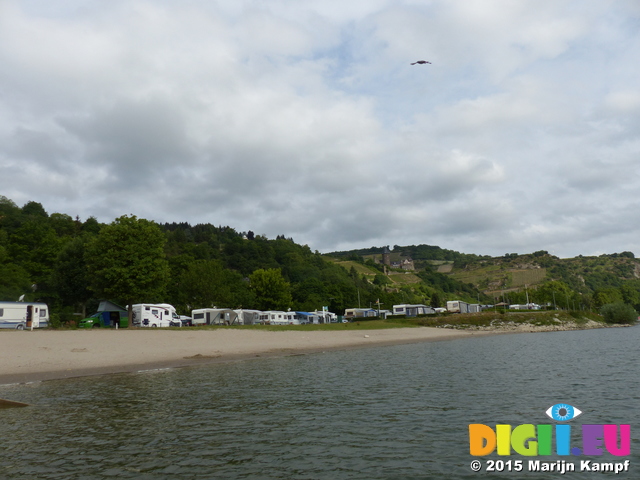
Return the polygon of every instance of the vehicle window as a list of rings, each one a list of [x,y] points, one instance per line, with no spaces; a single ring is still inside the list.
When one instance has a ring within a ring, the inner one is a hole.
[[[40,309],[40,317],[46,317],[46,309]]]

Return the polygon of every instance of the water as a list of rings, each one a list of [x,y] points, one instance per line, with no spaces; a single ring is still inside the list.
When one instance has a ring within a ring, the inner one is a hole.
[[[526,471],[527,458],[514,454],[511,460],[526,460],[524,473],[472,473],[467,426],[471,423],[498,424],[554,423],[543,414],[549,406],[564,401],[585,412],[572,423],[631,423],[631,457],[589,457],[602,462],[631,460],[631,469],[616,478],[640,477],[640,416],[637,407],[640,396],[637,353],[640,342],[640,327],[614,329],[497,336],[257,360],[189,368],[5,386],[0,386],[0,397],[30,403],[32,407],[0,410],[0,479],[300,479],[559,478],[559,473],[535,473]],[[569,472],[562,478],[581,478],[607,474]],[[550,456],[535,458],[551,462],[561,457]],[[562,458],[579,466],[579,457]],[[482,459],[507,460],[494,454]]]

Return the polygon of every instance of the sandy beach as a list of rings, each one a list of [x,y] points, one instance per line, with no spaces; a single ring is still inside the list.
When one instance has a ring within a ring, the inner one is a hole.
[[[155,368],[183,367],[207,363],[244,360],[261,357],[293,355],[351,348],[442,340],[487,335],[496,332],[467,331],[420,327],[376,330],[318,331],[268,331],[227,329],[209,330],[162,330],[158,329],[116,330],[70,330],[0,331],[0,384],[19,383],[112,373],[131,372]]]

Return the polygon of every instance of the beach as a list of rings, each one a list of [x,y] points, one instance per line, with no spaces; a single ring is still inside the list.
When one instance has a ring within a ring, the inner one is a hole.
[[[490,331],[470,331],[423,327],[372,330],[318,331],[274,331],[223,329],[207,330],[121,329],[0,331],[0,384],[20,383],[104,374],[132,372],[151,369],[185,367],[208,363],[236,361],[268,357],[317,353],[330,350],[442,340],[496,334]]]

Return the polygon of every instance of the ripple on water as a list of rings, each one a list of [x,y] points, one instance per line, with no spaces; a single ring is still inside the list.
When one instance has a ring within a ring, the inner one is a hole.
[[[0,387],[0,396],[31,403],[31,408],[0,410],[0,437],[7,455],[0,456],[0,479],[174,478],[361,479],[478,478],[469,468],[468,423],[513,424],[548,422],[543,411],[560,400],[578,406],[590,423],[638,423],[637,403],[640,387],[635,365],[628,356],[637,349],[639,328],[544,334],[509,335],[346,351],[133,374],[96,377]],[[633,436],[632,452],[638,449],[638,438]]]

